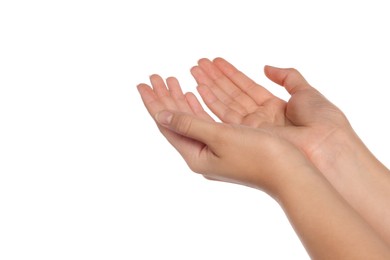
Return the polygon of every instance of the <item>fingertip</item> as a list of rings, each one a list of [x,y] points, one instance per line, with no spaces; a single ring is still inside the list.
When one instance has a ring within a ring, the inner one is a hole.
[[[197,98],[194,93],[190,92],[186,92],[184,95],[191,108],[192,108],[194,112],[199,108],[198,103],[199,105],[199,102]]]
[[[186,92],[184,95],[191,108],[192,108],[192,105],[194,100],[197,101],[197,98],[194,93],[190,92]]]
[[[230,66],[232,65],[227,61],[224,59],[220,57],[216,57],[213,61],[213,63],[215,66],[223,71]]]
[[[150,88],[149,87],[147,84],[143,83],[138,83],[140,84],[136,85],[137,90],[140,92],[144,89],[146,88]]]
[[[166,78],[166,82],[173,82],[171,81],[176,82],[178,81],[176,77],[171,76]]]
[[[211,61],[207,58],[202,58],[198,60],[198,63],[199,65],[207,63],[211,63]]]
[[[190,92],[186,92],[183,94],[186,100],[188,101],[189,95],[190,97]]]
[[[268,78],[279,85],[285,87],[287,91],[291,94],[293,94],[299,90],[307,89],[310,85],[308,83],[298,70],[294,68],[280,68],[267,65],[265,67],[265,73]]]
[[[194,96],[195,95],[191,92],[187,92],[183,95],[186,97]]]
[[[271,66],[269,65],[265,65],[263,68],[264,73],[267,74],[267,73]]]
[[[264,68],[264,73],[268,78],[272,77],[272,73],[278,69],[279,68],[269,65],[265,65]]]
[[[196,64],[195,66],[193,66],[190,70],[190,71],[192,75],[196,74],[196,73],[199,68]]]
[[[136,85],[137,90],[140,94],[141,92],[143,87],[143,83],[139,83],[141,84]]]
[[[213,62],[216,63],[226,62],[226,60],[221,57],[217,57],[213,59]]]
[[[157,74],[152,74],[148,77],[151,79],[158,77],[160,76]]]
[[[278,67],[270,65],[265,65],[264,68],[265,71],[279,70],[283,70],[283,68]]]
[[[212,117],[210,117],[210,115],[206,113],[198,99],[195,95],[195,94],[191,92],[187,92],[185,95],[185,97],[192,110],[194,114],[205,120],[212,122],[214,121]]]
[[[284,70],[286,70],[286,69],[270,65],[265,65],[264,67],[264,71],[267,77],[271,79],[278,75],[278,74]]]
[[[159,82],[163,79],[162,78],[160,75],[156,74],[151,74],[149,77],[150,81],[152,84],[158,82]]]

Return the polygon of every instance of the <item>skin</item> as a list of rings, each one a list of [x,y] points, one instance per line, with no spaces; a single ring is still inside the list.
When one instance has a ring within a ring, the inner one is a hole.
[[[178,83],[175,78],[167,78],[167,86],[163,79],[157,75],[152,75],[151,79],[152,87],[141,83],[138,88],[143,101],[150,114],[155,120],[161,132],[182,156],[192,170],[203,175],[208,178],[237,183],[256,188],[265,191],[279,203],[287,215],[311,257],[317,259],[388,259],[390,255],[389,248],[378,235],[348,204],[334,189],[307,157],[295,144],[277,135],[272,129],[267,127],[259,128],[215,122],[203,109],[193,94],[183,94]]]
[[[281,69],[268,66],[264,68],[265,75],[274,82],[284,87],[292,97],[287,102],[275,96],[266,89],[249,78],[224,59],[218,58],[213,61],[206,59],[200,59],[197,66],[193,67],[191,71],[199,86],[198,91],[205,103],[218,118],[227,123],[248,126],[255,128],[267,129],[276,135],[290,142],[304,153],[309,160],[313,163],[338,192],[375,230],[386,242],[390,245],[390,178],[390,171],[375,158],[356,134],[345,116],[335,105],[330,102],[306,81],[296,69]]]

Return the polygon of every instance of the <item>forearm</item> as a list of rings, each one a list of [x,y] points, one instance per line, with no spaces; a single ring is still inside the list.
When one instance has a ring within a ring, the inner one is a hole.
[[[301,172],[292,174],[292,178],[287,181],[276,197],[286,214],[308,252],[313,259],[390,259],[390,251],[388,247],[363,219],[349,206],[321,175],[315,168],[309,168]]]
[[[324,163],[319,167],[325,176],[332,185],[340,194],[374,229],[387,243],[390,247],[390,175],[389,170],[376,159],[366,147],[356,134],[355,134],[351,128],[350,132],[342,132],[335,140],[329,143],[334,151],[331,155],[323,157]]]

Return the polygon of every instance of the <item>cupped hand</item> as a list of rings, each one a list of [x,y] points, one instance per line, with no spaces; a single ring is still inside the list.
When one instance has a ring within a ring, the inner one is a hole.
[[[282,69],[266,66],[264,70],[267,77],[274,82],[286,88],[291,97],[287,102],[277,97],[260,85],[256,83],[224,59],[218,58],[213,61],[206,59],[199,60],[198,65],[192,68],[191,72],[198,84],[198,91],[205,103],[210,109],[221,121],[232,124],[238,124],[258,128],[266,129],[291,142],[304,152],[309,159],[322,171],[326,169],[332,160],[331,156],[337,156],[334,145],[339,143],[341,137],[340,132],[346,132],[351,130],[350,124],[342,112],[307,82],[296,69]]]
[[[300,150],[290,143],[265,129],[260,129],[244,126],[216,123],[204,110],[194,95],[190,93],[183,95],[178,82],[175,78],[167,78],[167,86],[162,78],[155,74],[151,78],[152,87],[146,84],[139,84],[138,89],[144,103],[151,116],[155,119],[160,130],[167,139],[179,152],[192,170],[199,173],[210,179],[237,183],[264,190],[269,194],[275,196],[281,185],[288,183],[288,179],[299,172],[298,168],[311,167],[311,163],[307,160]]]
[[[157,74],[150,76],[151,86],[142,83],[137,86],[139,92],[143,101],[143,102],[149,113],[155,120],[158,113],[165,110],[175,111],[179,111],[190,115],[194,115],[198,118],[208,121],[214,121],[203,109],[195,96],[191,93],[184,94],[176,78],[172,77],[168,78],[166,82]],[[190,162],[206,148],[204,144],[200,142],[176,133],[158,124],[157,125],[161,132],[166,138],[179,152],[189,164],[193,164]]]

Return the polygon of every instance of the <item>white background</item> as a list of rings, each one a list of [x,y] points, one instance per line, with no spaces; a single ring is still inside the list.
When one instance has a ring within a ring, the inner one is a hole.
[[[388,132],[390,47],[389,27],[390,19],[387,1],[250,1],[151,1],[5,1],[0,3],[0,259],[309,259],[279,206],[263,192],[230,184],[210,182],[191,172],[176,152],[162,137],[144,108],[135,87],[139,82],[148,82],[148,76],[154,73],[178,77],[186,91],[194,91],[196,85],[188,70],[202,57],[224,57],[254,79],[282,97],[287,97],[281,88],[270,83],[263,75],[262,69],[265,64],[299,69],[309,81],[345,112],[357,132],[376,156],[386,165],[390,165]]]

